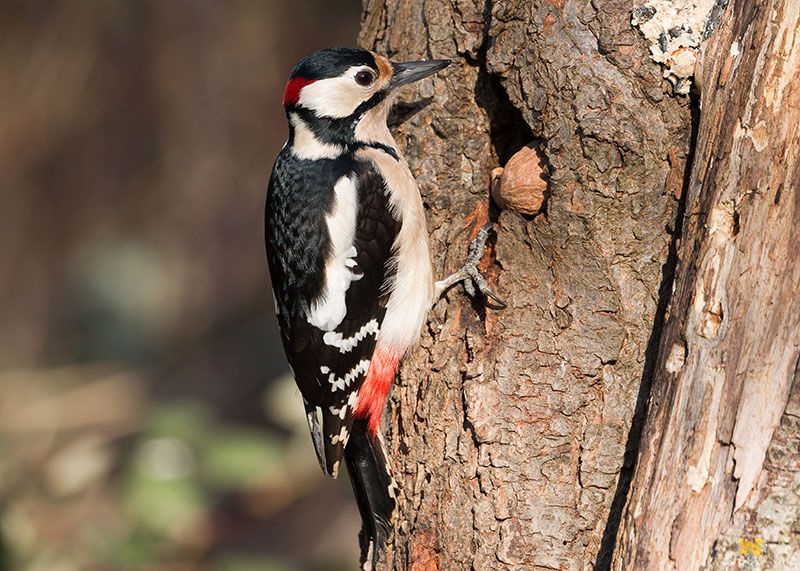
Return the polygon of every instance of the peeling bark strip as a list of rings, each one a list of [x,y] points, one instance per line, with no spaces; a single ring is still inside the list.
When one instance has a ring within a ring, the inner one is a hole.
[[[546,211],[533,217],[506,211],[499,213],[496,243],[486,262],[493,289],[510,304],[498,313],[474,307],[456,290],[436,306],[421,344],[405,361],[391,401],[389,444],[401,493],[395,534],[381,565],[383,569],[583,569],[594,564],[616,487],[646,360],[678,198],[681,194],[691,123],[688,100],[670,97],[671,87],[649,58],[645,40],[631,25],[630,5],[613,0],[472,0],[366,0],[360,43],[397,59],[448,57],[455,61],[448,71],[406,94],[397,138],[419,182],[425,200],[437,274],[441,276],[462,264],[470,230],[487,215],[489,174],[527,144],[535,142],[550,168]]]
[[[718,30],[706,46],[701,59],[702,112],[698,144],[692,169],[676,286],[670,317],[662,341],[645,435],[615,554],[615,569],[728,569],[749,564],[749,568],[800,569],[800,499],[800,471],[797,368],[800,357],[800,108],[800,4],[795,0],[733,0]]]

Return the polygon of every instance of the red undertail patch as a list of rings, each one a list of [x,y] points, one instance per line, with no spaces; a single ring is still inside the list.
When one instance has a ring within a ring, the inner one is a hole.
[[[300,77],[296,77],[289,80],[287,83],[284,94],[283,103],[284,107],[294,105],[298,102],[302,88],[314,82],[316,80]]]
[[[368,370],[366,378],[358,393],[358,399],[354,413],[355,417],[368,419],[368,431],[375,436],[380,426],[381,418],[389,390],[399,363],[399,356],[392,352],[379,347],[375,351]]]

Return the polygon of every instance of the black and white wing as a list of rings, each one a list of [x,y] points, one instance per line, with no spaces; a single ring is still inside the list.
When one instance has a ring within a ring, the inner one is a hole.
[[[266,220],[267,252],[284,346],[305,403],[314,445],[323,470],[329,475],[336,476],[344,447],[349,438],[358,391],[367,372],[384,315],[387,293],[385,286],[390,276],[392,249],[400,224],[391,213],[384,180],[370,163],[343,158],[317,161],[312,165],[281,152],[273,172],[268,193]]]

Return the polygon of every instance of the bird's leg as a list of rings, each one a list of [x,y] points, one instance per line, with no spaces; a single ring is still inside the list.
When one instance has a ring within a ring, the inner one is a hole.
[[[457,272],[435,283],[435,299],[438,300],[451,287],[457,283],[463,282],[466,293],[474,298],[476,294],[476,289],[486,296],[490,298],[503,308],[507,305],[492,292],[483,276],[478,269],[478,264],[481,258],[493,223],[489,220],[480,230],[470,245],[466,262]]]

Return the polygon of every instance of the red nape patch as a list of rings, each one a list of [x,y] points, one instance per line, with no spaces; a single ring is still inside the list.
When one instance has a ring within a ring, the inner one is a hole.
[[[368,370],[366,378],[358,393],[358,399],[354,413],[355,417],[368,419],[368,429],[371,434],[375,435],[379,429],[383,410],[385,406],[387,396],[399,362],[399,355],[378,346],[375,351]]]
[[[284,107],[294,105],[298,102],[301,89],[317,80],[302,78],[304,77],[297,77],[289,80],[286,86],[283,101]]]

